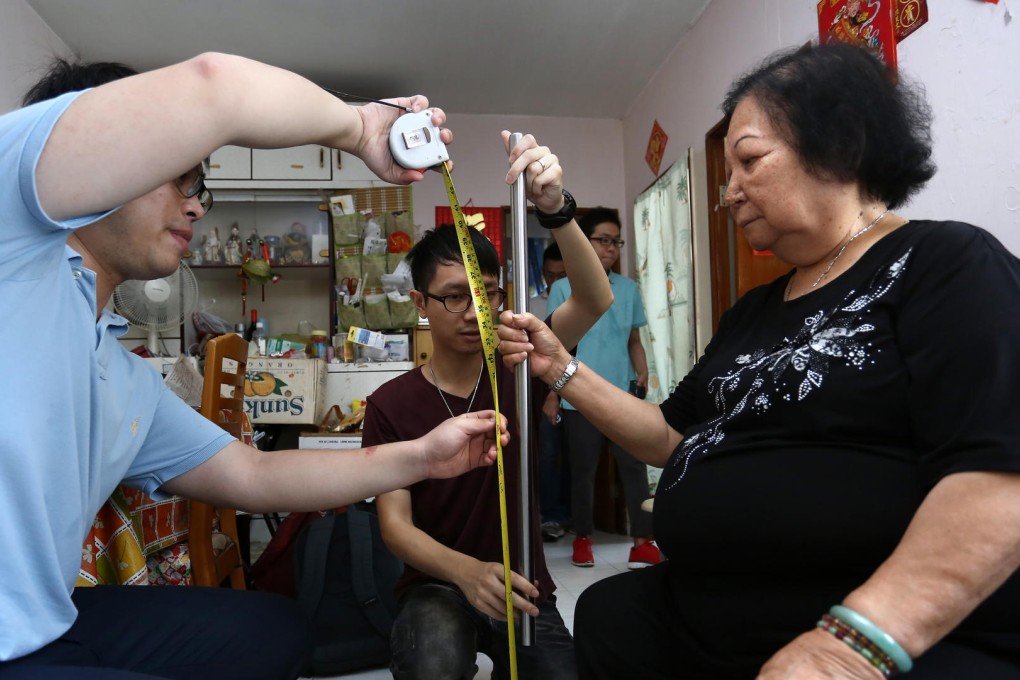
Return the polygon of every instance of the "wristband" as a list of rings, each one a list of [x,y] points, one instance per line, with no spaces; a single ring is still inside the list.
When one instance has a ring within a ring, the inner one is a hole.
[[[861,655],[886,678],[896,677],[899,673],[897,665],[869,639],[845,622],[827,613],[817,622],[817,627],[826,631]]]
[[[576,211],[576,204],[575,200],[569,192],[564,189],[562,192],[564,199],[564,204],[558,212],[550,214],[543,212],[535,205],[535,214],[541,226],[547,229],[555,229],[563,226],[574,219]]]
[[[550,387],[551,391],[558,393],[574,375],[578,367],[578,360],[572,356],[570,361],[566,367],[563,373]]]
[[[895,639],[864,616],[849,608],[841,605],[835,605],[828,611],[832,616],[846,623],[871,641],[874,645],[888,656],[896,666],[899,672],[904,673],[910,670],[913,664],[909,655]]]

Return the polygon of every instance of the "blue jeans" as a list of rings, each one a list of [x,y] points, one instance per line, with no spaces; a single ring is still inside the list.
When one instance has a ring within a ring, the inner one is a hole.
[[[401,599],[401,608],[391,632],[391,670],[396,680],[471,680],[478,670],[475,661],[478,652],[486,654],[493,662],[494,678],[510,679],[507,624],[483,615],[471,605],[459,590],[444,584],[425,584],[412,587]],[[535,643],[529,647],[517,646],[518,677],[546,680],[572,680],[577,677],[573,640],[555,606],[555,596],[551,597],[539,607],[540,612],[535,621]]]

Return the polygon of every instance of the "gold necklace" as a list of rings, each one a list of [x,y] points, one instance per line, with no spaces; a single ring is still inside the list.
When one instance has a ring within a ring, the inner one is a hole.
[[[834,265],[843,254],[847,248],[854,240],[874,227],[889,213],[888,208],[875,218],[867,225],[855,233],[846,241],[833,258],[825,269],[810,287],[809,291],[814,289],[822,282],[832,269]],[[793,277],[791,276],[784,294],[784,301],[788,301],[790,297],[790,292],[792,288]],[[863,215],[863,211],[859,214],[858,219]]]
[[[428,365],[435,385],[443,402],[451,417],[455,416],[443,393],[443,391],[439,383],[431,361]],[[470,398],[466,413],[470,412],[479,387],[481,377],[485,367],[484,361],[478,375],[475,386]]]

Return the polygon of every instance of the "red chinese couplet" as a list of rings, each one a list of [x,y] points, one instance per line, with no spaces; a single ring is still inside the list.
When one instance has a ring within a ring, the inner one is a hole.
[[[894,7],[894,24],[895,36],[897,43],[901,41],[928,21],[928,15],[927,0],[896,0]],[[998,0],[986,0],[994,2]]]
[[[858,46],[867,50],[886,64],[892,71],[896,70],[896,42],[893,15],[893,6],[896,0],[820,0],[817,6],[820,43],[824,44],[837,40]]]

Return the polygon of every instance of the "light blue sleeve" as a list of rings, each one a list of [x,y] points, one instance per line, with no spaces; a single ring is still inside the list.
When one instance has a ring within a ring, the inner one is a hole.
[[[11,170],[16,169],[18,181],[7,185],[3,195],[4,205],[19,203],[25,207],[34,220],[51,228],[72,229],[94,222],[107,213],[81,216],[59,222],[51,220],[41,206],[38,198],[35,174],[41,154],[49,140],[56,123],[80,95],[87,90],[71,92],[52,99],[19,109],[0,117],[0,168],[11,176],[15,176]],[[7,191],[17,191],[17,196],[7,195]]]
[[[143,490],[157,500],[168,496],[158,489],[168,481],[204,462],[235,440],[231,435],[199,413],[167,388],[161,385],[162,392],[143,446],[125,476],[124,483]]]
[[[571,290],[570,284],[568,278],[563,278],[554,282],[550,290],[547,308],[547,316],[550,315],[570,296]]]

